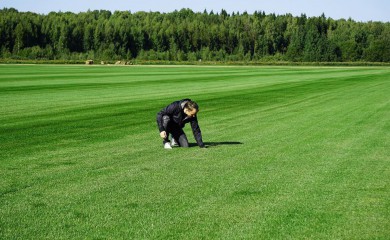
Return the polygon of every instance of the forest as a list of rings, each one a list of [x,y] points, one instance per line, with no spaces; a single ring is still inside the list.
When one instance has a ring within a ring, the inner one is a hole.
[[[267,14],[259,10],[252,14],[235,12],[229,14],[223,9],[215,14],[213,11],[195,12],[189,9],[183,9],[168,13],[152,12],[141,12],[97,10],[77,13],[67,12],[51,12],[47,14],[40,14],[29,12],[21,12],[12,8],[5,8],[0,11],[0,59],[71,60],[81,60],[92,59],[102,61],[127,60],[170,61],[216,61],[227,62],[248,61],[329,62],[390,62],[390,22],[358,22],[351,19],[342,19],[334,20],[323,15],[316,17],[307,17],[304,13],[300,16]]]

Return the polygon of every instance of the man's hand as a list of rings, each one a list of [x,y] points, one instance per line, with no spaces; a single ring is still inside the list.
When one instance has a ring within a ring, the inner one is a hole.
[[[166,131],[162,131],[161,133],[160,131],[160,137],[164,139],[167,137]]]

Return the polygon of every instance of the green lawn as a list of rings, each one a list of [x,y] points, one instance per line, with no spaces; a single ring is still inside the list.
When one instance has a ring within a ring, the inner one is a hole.
[[[390,239],[390,67],[232,67],[166,66],[150,67],[11,65],[0,65],[0,239]],[[204,149],[196,147],[189,125],[185,130],[192,145],[189,149],[176,148],[170,151],[163,149],[155,121],[157,111],[173,101],[187,97],[197,101],[201,109],[198,117],[204,140],[209,147]]]

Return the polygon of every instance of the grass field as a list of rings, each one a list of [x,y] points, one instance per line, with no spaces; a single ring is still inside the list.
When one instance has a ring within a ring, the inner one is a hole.
[[[149,67],[10,65],[0,65],[0,239],[390,239],[390,67],[233,67]],[[170,151],[163,149],[155,122],[156,112],[171,102],[188,96],[198,102],[201,109],[198,117],[204,140],[209,148],[203,149],[196,147],[189,126],[184,129],[192,145],[189,149],[176,148]]]

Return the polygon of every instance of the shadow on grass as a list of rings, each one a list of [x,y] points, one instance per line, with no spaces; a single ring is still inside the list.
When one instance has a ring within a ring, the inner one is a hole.
[[[221,145],[239,145],[244,143],[240,142],[235,142],[228,141],[224,142],[204,142],[205,146],[208,147],[213,147]],[[189,143],[190,148],[191,147],[194,147],[199,146],[195,143]]]

